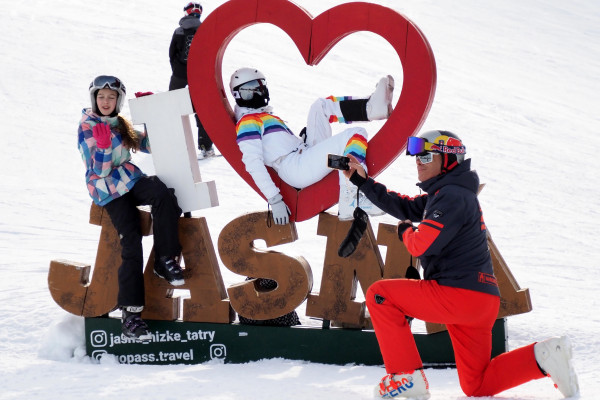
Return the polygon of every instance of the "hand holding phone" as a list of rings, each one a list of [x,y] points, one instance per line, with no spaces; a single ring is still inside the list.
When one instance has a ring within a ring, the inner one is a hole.
[[[349,164],[350,160],[349,157],[331,154],[328,154],[327,166],[332,169],[344,170],[348,170],[350,169]]]

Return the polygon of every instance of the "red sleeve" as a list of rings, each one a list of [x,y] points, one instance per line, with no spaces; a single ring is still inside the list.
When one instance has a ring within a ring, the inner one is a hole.
[[[445,225],[429,219],[424,219],[420,224],[417,229],[408,229],[402,234],[403,241],[410,254],[416,257],[421,256],[433,244],[440,234],[444,226]]]

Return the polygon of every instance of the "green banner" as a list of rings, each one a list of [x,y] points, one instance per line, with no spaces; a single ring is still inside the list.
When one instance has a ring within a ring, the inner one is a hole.
[[[86,318],[85,325],[87,354],[96,360],[107,354],[114,355],[122,364],[197,364],[213,360],[221,360],[225,363],[242,363],[272,358],[281,358],[339,365],[353,364],[368,365],[379,365],[383,363],[374,331],[311,326],[277,327],[171,321],[147,321],[152,337],[149,343],[140,343],[121,335],[121,321],[115,318]],[[415,340],[425,366],[454,366],[454,356],[447,331],[433,334],[414,334]],[[505,319],[498,319],[493,330],[493,356],[507,351]]]

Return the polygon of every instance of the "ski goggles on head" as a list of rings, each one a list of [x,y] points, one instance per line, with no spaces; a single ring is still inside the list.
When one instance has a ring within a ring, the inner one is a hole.
[[[449,142],[451,138],[445,137],[446,139],[440,140],[438,144],[428,142],[426,139],[418,137],[409,137],[407,142],[406,153],[407,155],[422,156],[429,152],[455,154],[466,154],[466,147],[461,145],[455,146],[450,146],[443,144]]]
[[[264,79],[257,79],[245,83],[239,86],[235,92],[234,90],[234,97],[243,99],[244,100],[251,100],[254,96],[255,93],[262,95],[266,94],[267,88]]]
[[[431,151],[431,145],[428,141],[423,138],[412,136],[408,138],[406,150],[406,155],[419,156],[425,156],[430,149]]]
[[[94,88],[98,89],[103,89],[107,88],[115,91],[124,90],[124,86],[118,78],[113,76],[102,75],[97,77],[96,77],[90,85],[90,89]]]

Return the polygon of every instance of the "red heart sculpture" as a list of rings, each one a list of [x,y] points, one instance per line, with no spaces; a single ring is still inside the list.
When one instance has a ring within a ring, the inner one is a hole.
[[[211,13],[204,21],[194,37],[188,59],[188,82],[194,107],[210,137],[223,155],[240,176],[263,197],[241,160],[242,155],[236,142],[235,121],[233,111],[227,99],[222,79],[222,58],[226,48],[235,35],[246,27],[259,23],[270,23],[280,28],[293,40],[308,65],[317,65],[335,44],[348,35],[358,31],[370,31],[386,39],[396,51],[402,64],[403,71],[398,71],[397,76],[403,73],[403,84],[400,97],[391,116],[369,143],[367,155],[367,164],[370,176],[376,176],[394,161],[404,148],[407,138],[417,132],[423,123],[433,101],[436,82],[435,60],[428,42],[419,29],[408,19],[394,10],[374,4],[359,2],[339,5],[314,18],[305,10],[287,0],[230,0]],[[269,169],[274,182],[279,187],[285,201],[292,211],[292,220],[303,221],[311,218],[338,202],[338,172],[333,172],[322,180],[299,191],[280,180],[275,172]]]

